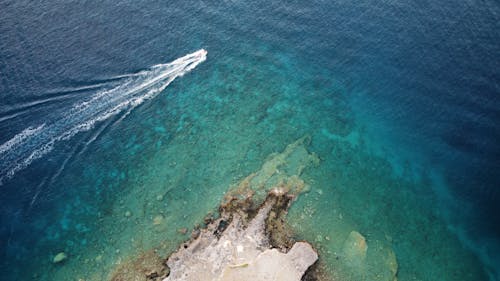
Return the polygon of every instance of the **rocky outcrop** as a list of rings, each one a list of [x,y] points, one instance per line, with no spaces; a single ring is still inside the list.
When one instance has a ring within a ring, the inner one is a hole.
[[[238,184],[230,188],[219,207],[219,217],[216,219],[210,216],[205,219],[206,228],[194,230],[190,241],[181,245],[178,250],[167,258],[166,263],[153,253],[120,266],[111,279],[115,281],[141,280],[168,281],[248,281],[252,280],[295,281],[303,280],[303,275],[314,276],[315,272],[308,269],[318,260],[318,254],[309,243],[294,240],[290,229],[286,223],[286,215],[291,202],[309,186],[299,177],[306,167],[319,164],[319,158],[313,153],[309,153],[306,148],[311,138],[306,136],[287,146],[283,152],[270,155],[260,169],[246,177]],[[159,225],[163,223],[163,217],[155,217],[152,224]],[[317,280],[312,277],[306,280]]]
[[[164,260],[153,251],[148,251],[131,260],[129,260],[121,264],[115,271],[110,279],[112,281],[143,281],[160,280],[169,274],[168,268],[164,265]]]
[[[227,226],[223,226],[227,221],[229,213],[215,221],[206,229],[202,231],[198,238],[180,248],[177,252],[170,256],[167,263],[170,269],[170,275],[163,281],[193,281],[204,280],[223,281],[238,280],[242,281],[259,280],[289,281],[300,280],[308,268],[318,259],[318,255],[311,245],[305,242],[296,242],[287,253],[271,247],[268,229],[271,222],[268,218],[271,210],[279,204],[280,196],[287,196],[283,194],[277,194],[274,190],[254,217],[248,221],[236,213],[231,214],[230,222]]]
[[[318,260],[318,254],[308,242],[294,242],[285,221],[288,208],[295,197],[308,187],[300,177],[305,168],[319,163],[319,158],[314,154],[309,153],[305,147],[310,140],[310,137],[304,137],[289,145],[282,153],[272,154],[258,171],[249,175],[227,193],[220,207],[221,217],[209,223],[206,228],[200,231],[197,237],[182,247],[168,258],[167,264],[170,269],[170,275],[162,281],[228,281],[233,280],[244,281],[249,280],[300,281],[307,269]]]

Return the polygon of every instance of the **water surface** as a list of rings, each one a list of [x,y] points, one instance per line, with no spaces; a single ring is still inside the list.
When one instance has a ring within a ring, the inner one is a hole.
[[[499,95],[500,5],[493,1],[389,2],[365,1],[323,1],[282,3],[261,1],[204,1],[196,4],[184,2],[126,1],[33,3],[28,1],[0,1],[0,176],[2,180],[0,243],[2,280],[66,280],[70,279],[105,280],[116,265],[135,254],[155,248],[165,256],[187,237],[176,230],[195,227],[207,212],[213,211],[229,187],[260,167],[269,155],[306,134],[313,140],[307,149],[319,155],[321,164],[303,173],[312,190],[299,198],[290,211],[290,221],[299,238],[310,240],[319,249],[322,260],[339,280],[365,279],[336,258],[347,233],[354,229],[366,236],[368,245],[391,247],[398,258],[398,280],[497,280],[500,263],[499,169],[500,165],[500,100]],[[206,60],[184,75],[184,69],[171,73],[171,62],[203,48],[209,52]],[[52,257],[62,250],[69,255],[65,264],[52,265]],[[166,221],[160,226],[152,224],[158,214]],[[377,268],[376,260],[369,257],[369,265]]]

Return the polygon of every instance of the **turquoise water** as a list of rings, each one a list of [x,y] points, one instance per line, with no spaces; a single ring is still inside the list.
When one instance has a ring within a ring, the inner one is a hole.
[[[139,254],[153,250],[165,257],[190,235],[178,230],[201,224],[206,213],[215,212],[225,192],[260,167],[268,158],[304,135],[311,135],[308,151],[318,154],[320,165],[307,168],[302,176],[311,190],[301,195],[291,208],[288,219],[298,238],[310,241],[319,249],[322,267],[338,280],[384,280],[382,258],[389,249],[395,253],[398,265],[398,280],[496,280],[499,254],[495,204],[498,200],[497,147],[498,62],[492,58],[498,49],[497,3],[470,4],[442,3],[440,8],[433,4],[397,3],[293,3],[283,4],[248,2],[204,3],[196,5],[143,2],[51,4],[43,8],[44,14],[36,18],[31,4],[3,2],[2,37],[1,66],[4,74],[1,85],[0,143],[6,143],[28,127],[37,128],[41,124],[75,124],[67,121],[69,109],[105,89],[122,88],[139,72],[148,82],[154,75],[148,73],[153,65],[164,64],[204,47],[208,52],[207,59],[138,106],[130,106],[105,118],[100,114],[113,106],[104,102],[70,120],[77,123],[94,118],[100,120],[87,129],[56,141],[52,149],[2,182],[2,280],[106,280],[117,267]],[[342,256],[343,244],[351,230],[363,234],[368,246],[366,268],[351,267]],[[13,166],[9,155],[30,155],[29,145],[3,155],[1,168]],[[29,144],[64,133],[59,125],[55,130],[38,132]],[[52,258],[63,250],[69,257],[63,264],[53,264]],[[130,103],[132,98],[146,93],[140,89],[131,97],[118,90],[115,95]]]

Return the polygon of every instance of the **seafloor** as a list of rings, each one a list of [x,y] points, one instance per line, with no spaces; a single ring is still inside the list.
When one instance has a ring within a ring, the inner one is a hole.
[[[203,220],[208,213],[215,213],[225,193],[262,166],[268,160],[304,135],[310,135],[310,142],[304,143],[304,149],[318,156],[318,164],[303,169],[301,177],[310,188],[292,204],[287,218],[297,240],[307,240],[320,252],[319,266],[335,280],[389,280],[381,268],[386,268],[387,260],[379,257],[396,256],[398,280],[486,280],[482,266],[475,256],[461,244],[447,225],[432,187],[433,180],[426,167],[419,167],[420,173],[416,174],[413,162],[397,167],[390,163],[386,154],[373,152],[363,127],[356,119],[348,100],[354,90],[340,86],[330,74],[307,64],[294,61],[293,54],[286,55],[264,49],[255,51],[251,60],[240,54],[208,60],[196,70],[173,83],[162,95],[138,108],[91,145],[79,161],[69,163],[57,184],[69,187],[64,193],[47,191],[44,196],[58,206],[56,211],[47,212],[46,220],[38,223],[45,234],[30,253],[20,253],[29,257],[28,265],[19,271],[20,280],[83,280],[88,281],[109,280],[116,268],[142,255],[165,258],[189,237],[194,228],[203,224]],[[353,263],[345,253],[345,243],[353,231],[362,235],[366,243],[366,255],[362,264]],[[52,262],[53,256],[62,251],[68,255],[68,259],[56,264]],[[128,128],[128,124],[135,124],[142,129],[136,132]],[[285,167],[277,167],[276,173],[288,173]],[[110,148],[123,147],[121,151]]]

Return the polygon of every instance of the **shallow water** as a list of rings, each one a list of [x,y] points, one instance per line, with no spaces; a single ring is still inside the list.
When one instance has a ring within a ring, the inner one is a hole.
[[[494,2],[392,3],[358,2],[272,3],[255,1],[189,4],[184,2],[167,4],[149,1],[88,3],[72,2],[44,4],[4,1],[0,2],[0,129],[2,185],[0,243],[2,280],[73,280],[105,280],[118,264],[138,253],[155,249],[164,257],[188,237],[177,230],[200,224],[207,212],[214,212],[226,190],[260,167],[270,154],[282,151],[288,144],[307,134],[312,140],[307,149],[321,157],[320,165],[306,169],[303,177],[312,189],[299,197],[290,210],[289,220],[299,239],[308,239],[319,249],[322,263],[337,280],[371,280],[381,267],[377,258],[385,249],[393,249],[398,262],[398,280],[480,280],[498,280],[499,256],[498,174],[500,150],[498,69],[500,6]],[[156,65],[164,64],[202,48],[208,51],[207,60],[142,102],[134,104],[137,92],[127,96],[127,87]],[[368,246],[366,275],[344,262],[341,252],[346,236],[354,229],[365,236]],[[83,114],[70,115],[75,105],[111,89],[118,89],[108,102],[91,104]],[[51,138],[61,136],[48,151],[9,175],[15,159],[25,159]],[[24,131],[30,141],[17,146],[7,145]],[[52,264],[52,257],[63,250],[69,257],[63,264]],[[72,133],[66,129],[96,119],[87,129]],[[129,105],[115,114],[98,115],[123,102]]]

